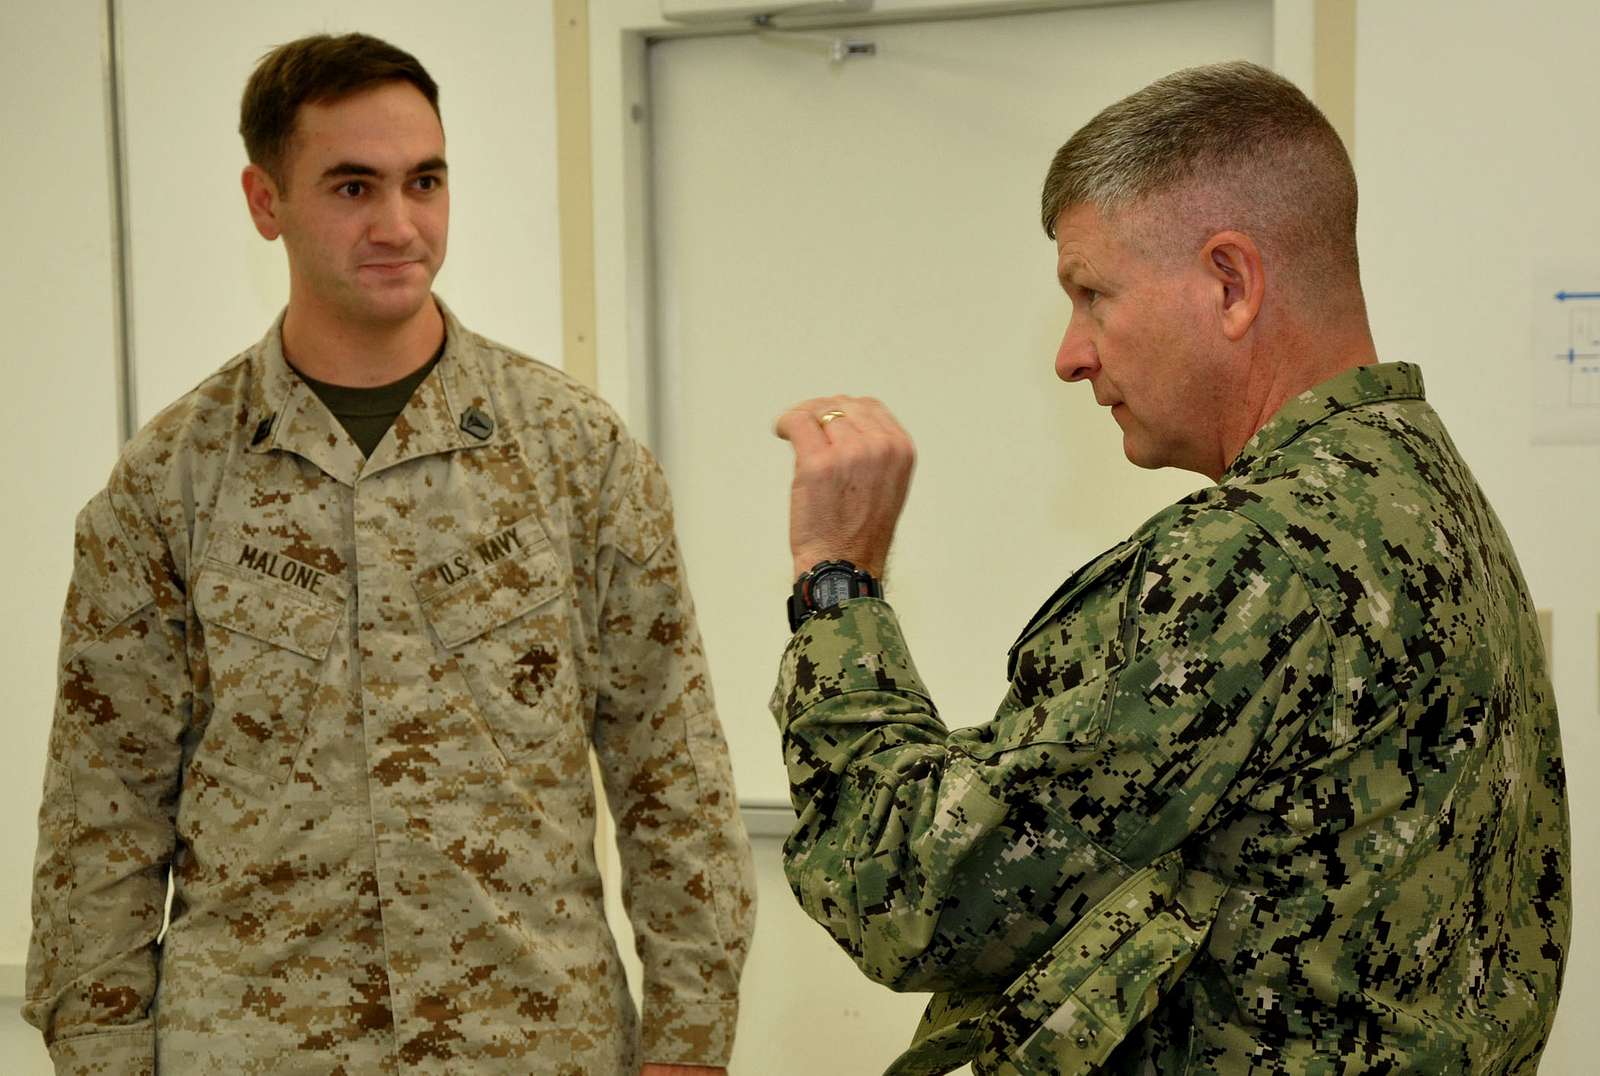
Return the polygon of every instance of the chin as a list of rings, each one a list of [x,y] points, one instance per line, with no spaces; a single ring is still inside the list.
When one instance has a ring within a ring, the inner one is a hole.
[[[1195,469],[1187,466],[1176,453],[1163,451],[1161,446],[1152,446],[1134,441],[1132,437],[1124,436],[1124,454],[1128,461],[1141,469],[1156,470],[1172,467],[1183,469]]]
[[[1148,448],[1135,440],[1132,435],[1125,432],[1123,442],[1123,449],[1125,457],[1129,462],[1138,467],[1148,469],[1153,469],[1162,465],[1158,462],[1152,462]]]
[[[365,313],[369,319],[381,322],[402,322],[416,316],[431,300],[431,286],[418,289],[408,288],[403,291],[398,290],[385,294],[369,295],[365,304]]]

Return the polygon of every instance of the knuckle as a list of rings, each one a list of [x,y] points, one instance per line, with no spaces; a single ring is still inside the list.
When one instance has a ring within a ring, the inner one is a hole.
[[[811,484],[821,484],[832,479],[834,472],[834,460],[830,457],[815,455],[796,460],[796,480]]]

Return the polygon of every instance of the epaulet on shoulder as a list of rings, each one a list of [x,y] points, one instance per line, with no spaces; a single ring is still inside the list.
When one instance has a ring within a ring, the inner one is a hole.
[[[534,397],[548,399],[555,410],[567,412],[590,428],[597,440],[610,441],[627,437],[625,425],[615,409],[593,389],[555,366],[475,333],[469,333],[474,343],[488,355],[500,361],[503,371],[515,370],[518,378],[529,378]],[[545,416],[523,414],[516,416],[523,422],[538,420]]]
[[[176,448],[199,439],[210,439],[236,428],[241,421],[240,414],[247,398],[257,347],[252,347],[238,354],[191,389],[166,406],[137,430],[119,454],[117,469],[145,472],[171,458]]]
[[[1245,487],[1225,485],[1207,487],[1165,507],[1144,523],[1137,532],[1152,549],[1173,543],[1186,544],[1208,534],[1222,541],[1228,541],[1247,531],[1263,538],[1268,546],[1282,549],[1278,538],[1251,509],[1263,500]]]

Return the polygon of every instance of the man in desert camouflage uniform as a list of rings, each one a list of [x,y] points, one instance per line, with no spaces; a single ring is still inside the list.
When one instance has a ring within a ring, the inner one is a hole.
[[[242,128],[252,161],[242,180],[256,229],[288,248],[291,301],[272,331],[141,430],[79,519],[40,829],[26,1017],[44,1032],[60,1074],[639,1073],[720,1072],[731,1050],[741,969],[754,913],[748,856],[660,470],[601,401],[560,373],[465,330],[429,292],[445,250],[448,193],[435,85],[412,56],[373,38],[303,38],[264,57],[245,93]],[[593,745],[617,825],[627,899],[644,967],[644,1013],[637,1018],[602,905],[589,753]],[[160,937],[169,866],[174,887],[170,929]]]
[[[1569,841],[1559,729],[1532,606],[1506,535],[1424,395],[1415,366],[1377,363],[1356,270],[1354,174],[1337,136],[1305,97],[1273,73],[1242,63],[1179,72],[1106,109],[1060,149],[1045,180],[1042,217],[1073,312],[1055,366],[1065,381],[1087,380],[1119,425],[1132,463],[1193,469],[1216,483],[1169,507],[1069,578],[1025,627],[1008,658],[1009,689],[992,722],[950,732],[937,716],[892,612],[865,577],[827,568],[804,576],[774,698],[799,821],[786,849],[787,874],[802,903],[872,978],[897,989],[936,991],[913,1046],[890,1071],[935,1074],[971,1059],[975,1073],[1533,1073],[1554,1014],[1569,937]],[[801,404],[778,423],[797,453],[790,530],[797,574],[837,558],[879,574],[911,473],[911,442],[877,401],[834,396]]]

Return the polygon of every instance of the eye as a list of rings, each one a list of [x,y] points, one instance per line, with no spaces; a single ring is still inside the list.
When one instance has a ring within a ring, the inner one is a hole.
[[[355,198],[365,191],[366,186],[363,182],[356,180],[350,180],[342,183],[336,188],[336,193],[347,198]]]
[[[443,182],[439,175],[419,175],[414,181],[416,188],[423,192],[431,192],[442,188]]]

